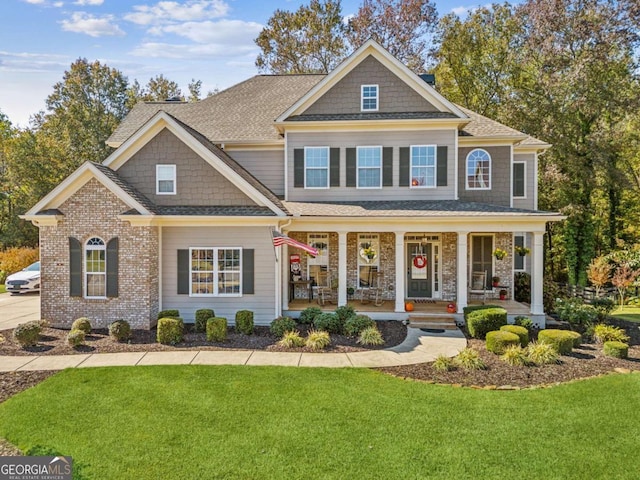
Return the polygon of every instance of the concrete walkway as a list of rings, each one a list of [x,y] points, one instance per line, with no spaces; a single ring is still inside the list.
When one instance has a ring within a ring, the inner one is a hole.
[[[68,368],[76,368],[114,366],[160,365],[260,365],[306,367],[387,367],[431,362],[441,355],[452,357],[466,347],[466,339],[460,330],[447,330],[442,333],[430,333],[417,328],[409,328],[407,337],[403,343],[395,347],[383,350],[347,353],[305,353],[273,352],[254,350],[203,351],[185,350],[169,352],[133,352],[67,355],[23,356],[0,356],[0,372],[16,371],[57,370]]]
[[[9,293],[0,294],[0,330],[11,329],[15,328],[18,324],[25,323],[32,320],[40,320],[40,295],[37,293],[29,293],[17,295],[13,295]]]

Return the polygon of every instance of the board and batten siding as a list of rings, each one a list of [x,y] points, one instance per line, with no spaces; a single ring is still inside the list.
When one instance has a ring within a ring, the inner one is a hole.
[[[514,154],[514,162],[525,162],[526,166],[525,178],[526,194],[526,198],[513,198],[513,207],[533,210],[536,208],[534,203],[535,197],[534,193],[535,181],[535,154],[531,153],[526,154]]]
[[[244,150],[226,149],[227,153],[235,160],[275,194],[279,196],[284,196],[284,147],[280,150]]]
[[[454,169],[456,130],[446,130],[345,132],[291,132],[287,135],[288,161],[287,165],[288,175],[288,201],[351,201],[376,200],[454,200],[455,167]],[[436,188],[411,188],[407,186],[399,187],[399,148],[412,145],[428,145],[447,146],[447,186],[440,186]],[[355,187],[346,187],[346,149],[359,146],[380,146],[393,148],[393,186],[388,186],[377,189],[359,189]],[[307,189],[294,186],[294,149],[304,149],[305,146],[327,146],[340,149],[340,186],[327,189]]]
[[[259,227],[163,227],[162,232],[162,309],[178,309],[182,318],[188,323],[194,322],[196,309],[209,308],[214,309],[216,316],[226,317],[230,326],[234,323],[236,311],[245,309],[253,311],[255,324],[268,325],[275,318],[276,270],[277,266],[270,228],[263,226]],[[191,297],[185,294],[178,295],[177,250],[192,248],[190,247],[240,247],[254,250],[254,294],[249,294],[238,297]]]
[[[464,201],[477,202],[496,205],[510,206],[511,202],[511,184],[512,180],[511,157],[511,148],[508,146],[487,146],[485,147],[460,147],[458,155],[459,167],[459,200]],[[486,190],[467,190],[466,185],[466,177],[467,157],[470,152],[478,148],[487,151],[491,157],[491,188]]]

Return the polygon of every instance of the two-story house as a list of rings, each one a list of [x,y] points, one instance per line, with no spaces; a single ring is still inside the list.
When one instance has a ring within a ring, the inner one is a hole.
[[[175,308],[190,322],[198,308],[211,308],[232,320],[237,309],[253,309],[257,323],[266,324],[281,314],[294,314],[308,305],[305,280],[328,277],[336,290],[336,304],[347,304],[353,291],[361,293],[375,286],[386,303],[384,311],[376,311],[375,303],[361,306],[381,318],[406,318],[405,299],[455,301],[458,313],[468,304],[470,292],[490,289],[494,275],[511,298],[514,271],[531,273],[531,302],[526,311],[543,325],[543,237],[546,222],[562,219],[558,214],[537,210],[537,156],[550,145],[452,103],[373,41],[367,42],[328,75],[258,75],[198,103],[164,102],[137,104],[107,142],[116,149],[101,165],[87,162],[24,215],[40,228],[42,275],[42,317],[59,326],[69,326],[76,317],[88,316],[96,327],[124,318],[139,328],[152,328],[159,310]],[[291,247],[273,248],[274,230],[319,250],[315,258]],[[527,246],[531,253],[520,257],[514,246]],[[495,258],[496,248],[508,252],[504,259]],[[484,285],[473,284],[479,272]]]

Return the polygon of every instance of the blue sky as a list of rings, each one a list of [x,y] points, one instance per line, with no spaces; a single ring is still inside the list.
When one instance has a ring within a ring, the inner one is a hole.
[[[44,109],[44,101],[73,61],[80,57],[99,61],[120,70],[132,81],[137,78],[143,86],[152,77],[160,73],[177,82],[186,94],[188,82],[193,78],[203,80],[203,93],[216,88],[223,89],[257,73],[254,63],[258,50],[253,41],[276,8],[294,10],[307,1],[295,0],[273,2],[257,0],[1,0],[0,5],[2,24],[0,31],[0,110],[7,115],[14,125],[27,126],[30,115]],[[440,0],[435,2],[441,15],[452,12],[462,15],[468,9],[487,2],[468,0]],[[361,0],[342,0],[343,14],[347,16],[357,11]]]

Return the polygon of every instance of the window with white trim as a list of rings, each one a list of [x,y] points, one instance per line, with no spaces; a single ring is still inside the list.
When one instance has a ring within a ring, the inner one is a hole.
[[[158,164],[156,167],[156,194],[161,195],[176,195],[176,165],[164,165]]]
[[[514,271],[526,271],[526,256],[522,256],[515,252],[515,248],[514,249]],[[524,247],[526,246],[525,241],[525,235],[514,235],[514,247]]]
[[[526,162],[513,162],[513,198],[526,198]]]
[[[373,147],[357,147],[357,188],[382,188],[382,146],[375,146]]]
[[[411,158],[411,181],[410,188],[432,188],[436,186],[436,145],[415,145],[410,148]]]
[[[358,234],[358,252],[358,288],[365,289],[370,287],[374,281],[375,273],[379,272],[380,260],[380,242],[378,234]]]
[[[190,268],[191,273],[190,280],[190,296],[238,296],[242,294],[241,288],[242,282],[242,248],[230,248],[204,247],[202,248],[190,248],[191,263]]]
[[[304,162],[305,168],[304,187],[310,189],[324,189],[329,188],[329,147],[305,147],[304,150],[305,158]]]
[[[329,261],[329,233],[309,233],[307,239],[307,243],[318,250],[318,255],[315,257],[308,257],[307,263],[308,275],[309,279],[313,278],[317,281],[319,273],[328,271]]]
[[[106,298],[106,246],[104,241],[96,236],[88,240],[85,245],[85,298]]]
[[[361,85],[361,111],[378,111],[378,102],[379,98],[378,91],[378,85]]]
[[[482,149],[474,149],[467,155],[466,162],[467,170],[466,179],[466,190],[487,190],[491,189],[491,185],[490,181],[491,177],[491,158],[488,152]]]

